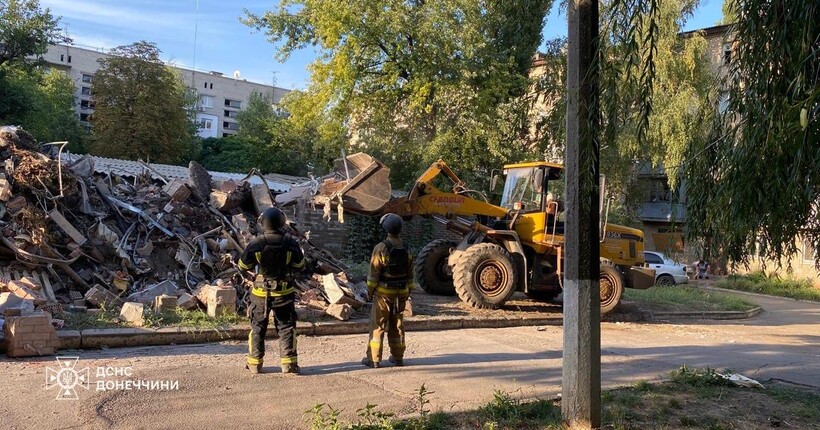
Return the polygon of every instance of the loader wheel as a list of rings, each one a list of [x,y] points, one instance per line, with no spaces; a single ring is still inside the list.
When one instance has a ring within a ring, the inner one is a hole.
[[[415,263],[414,272],[419,284],[423,290],[429,294],[452,296],[456,294],[453,282],[453,277],[452,272],[448,265],[448,258],[450,254],[449,250],[459,244],[447,239],[437,239],[427,244],[420,252]]]
[[[454,268],[453,274],[455,289],[461,299],[475,308],[495,309],[500,308],[510,297],[515,291],[517,276],[517,269],[510,255],[505,249],[498,245],[487,243],[481,243],[468,248],[459,259]]]
[[[602,316],[612,311],[619,304],[624,288],[622,279],[620,274],[615,267],[606,265],[600,265],[600,284],[601,312]]]

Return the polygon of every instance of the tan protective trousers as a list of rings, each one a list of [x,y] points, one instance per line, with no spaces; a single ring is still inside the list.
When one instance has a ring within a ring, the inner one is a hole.
[[[405,343],[405,334],[403,326],[403,312],[408,297],[398,297],[384,296],[376,292],[373,299],[369,330],[370,335],[366,353],[366,357],[370,358],[375,364],[382,360],[382,344],[385,332],[387,332],[388,342],[391,354],[395,359],[402,359],[406,348]]]

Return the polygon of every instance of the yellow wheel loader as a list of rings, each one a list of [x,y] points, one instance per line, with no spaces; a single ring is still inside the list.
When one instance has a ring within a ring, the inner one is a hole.
[[[563,281],[564,237],[564,207],[551,191],[562,176],[563,166],[542,161],[505,165],[506,180],[499,205],[491,204],[483,193],[469,189],[443,160],[436,161],[416,180],[407,196],[391,200],[391,187],[388,179],[389,168],[362,152],[337,160],[338,179],[325,181],[319,192],[332,200],[340,201],[345,211],[368,215],[378,215],[391,212],[407,218],[414,216],[434,217],[446,223],[447,228],[461,235],[460,242],[438,239],[429,243],[416,256],[415,274],[419,285],[430,294],[457,295],[464,301],[477,308],[499,308],[517,291],[522,291],[532,298],[549,300],[561,293]],[[600,259],[601,314],[612,311],[620,301],[624,288],[646,289],[654,285],[654,271],[644,267],[644,244],[642,231],[605,222],[601,223]],[[441,190],[448,185],[450,190]]]

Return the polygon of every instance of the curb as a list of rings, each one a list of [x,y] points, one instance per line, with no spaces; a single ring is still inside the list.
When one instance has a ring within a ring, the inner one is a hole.
[[[124,347],[203,343],[247,339],[250,327],[246,325],[236,325],[218,329],[205,329],[180,327],[158,328],[117,328],[107,329],[61,330],[57,331],[61,349],[94,349],[104,347]],[[404,319],[404,326],[407,331],[422,331],[488,328],[503,328],[529,326],[562,326],[564,317],[507,317],[485,318],[477,316],[443,317],[416,319]],[[702,319],[725,320],[750,318],[760,313],[762,309],[758,307],[747,311],[703,311],[681,312],[641,312],[637,314],[613,314],[602,322],[631,322],[652,321],[660,318],[677,319]],[[343,322],[298,322],[296,333],[303,336],[321,336],[366,334],[369,330],[369,320],[355,320]],[[269,339],[275,338],[274,328],[270,327],[267,334]]]
[[[699,311],[677,312],[654,312],[655,318],[672,319],[702,319],[723,320],[746,319],[757,315],[762,312],[762,307],[756,307],[746,311]]]
[[[772,299],[780,299],[792,301],[805,303],[820,304],[820,301],[800,299],[797,299],[789,297],[776,296],[739,290],[729,289],[710,286],[702,285],[704,286],[697,286],[700,288],[720,292],[731,293],[750,296],[757,297]]]

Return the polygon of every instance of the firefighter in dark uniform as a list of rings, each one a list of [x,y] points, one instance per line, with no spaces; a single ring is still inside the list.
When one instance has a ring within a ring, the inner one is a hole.
[[[265,350],[264,344],[271,309],[274,315],[274,324],[279,336],[281,367],[282,373],[299,373],[296,336],[295,332],[297,317],[295,309],[295,288],[290,279],[293,273],[302,269],[305,264],[305,258],[297,242],[281,230],[287,219],[279,208],[269,208],[261,215],[261,223],[264,231],[249,244],[239,259],[239,267],[245,271],[258,267],[251,292],[248,312],[251,328],[246,368],[255,373],[261,372]]]
[[[381,218],[380,223],[388,235],[386,240],[376,245],[372,254],[367,284],[368,290],[373,302],[370,323],[370,334],[365,358],[361,361],[363,365],[374,368],[379,367],[382,356],[382,344],[385,332],[387,333],[388,344],[391,354],[389,361],[397,366],[402,366],[405,349],[405,334],[403,326],[403,312],[411,291],[414,286],[412,272],[412,256],[399,236],[404,222],[397,214],[388,213]]]

